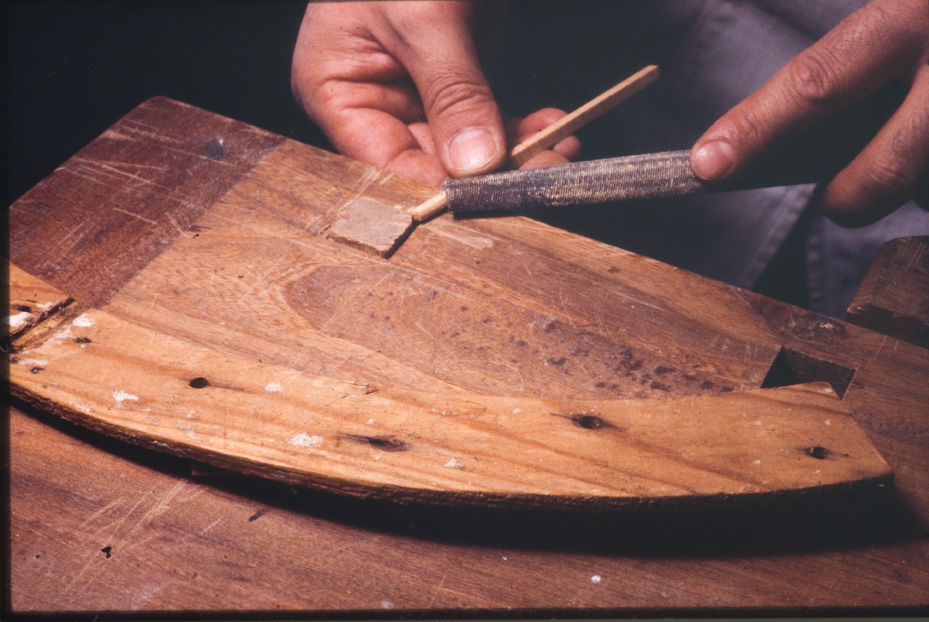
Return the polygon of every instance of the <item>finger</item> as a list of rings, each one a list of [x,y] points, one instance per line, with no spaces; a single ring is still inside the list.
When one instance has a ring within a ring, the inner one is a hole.
[[[518,167],[521,170],[559,165],[569,163],[570,159],[552,150],[545,150],[535,155]]]
[[[764,86],[717,121],[695,144],[691,154],[691,165],[696,174],[709,182],[730,178],[765,151],[795,136],[805,128],[869,94],[893,79],[914,72],[925,45],[925,33],[929,25],[925,0],[877,0],[846,19],[814,45],[794,58],[771,78]]]
[[[331,136],[335,149],[347,156],[367,162],[375,166],[412,179],[438,187],[447,176],[444,166],[435,154],[427,151],[430,138],[425,135],[422,125],[408,126],[391,114],[372,109],[344,111],[343,118],[334,123],[340,129]]]
[[[555,108],[547,108],[534,112],[523,118],[508,118],[505,125],[510,144],[518,144],[530,139],[540,131],[548,127],[566,115],[565,111]],[[567,163],[577,158],[581,151],[581,143],[575,136],[568,136],[558,142],[547,150],[531,158],[518,168],[520,169],[554,165]]]
[[[424,122],[413,123],[408,126],[410,131],[417,142],[421,150],[427,154],[432,155],[436,155],[435,144],[429,125]]]
[[[517,142],[524,142],[540,131],[550,126],[567,115],[565,111],[554,108],[544,108],[529,115],[520,121],[516,128]],[[572,135],[564,138],[549,149],[570,160],[580,156],[581,141]]]
[[[500,114],[480,65],[470,29],[470,20],[466,8],[458,3],[443,3],[437,7],[429,3],[400,3],[404,9],[394,22],[400,25],[396,33],[399,43],[396,54],[401,62],[408,70],[418,88],[435,143],[437,154],[450,174],[457,177],[490,172],[503,164],[506,153],[505,138]]]
[[[924,66],[917,75],[907,97],[887,123],[857,157],[828,184],[822,198],[823,208],[826,214],[837,223],[847,226],[862,226],[880,219],[912,198],[926,192],[929,187],[929,66]]]

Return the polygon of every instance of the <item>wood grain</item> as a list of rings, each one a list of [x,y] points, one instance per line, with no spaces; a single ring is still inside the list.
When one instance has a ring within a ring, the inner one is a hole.
[[[125,242],[167,230],[156,216],[126,239],[107,231],[114,215],[106,196],[137,196],[138,180],[114,174],[101,195],[77,176],[53,175],[11,209],[11,253],[16,264],[76,298],[67,309],[101,308],[108,316],[221,355],[341,382],[358,380],[393,390],[553,399],[610,400],[718,395],[758,389],[777,359],[801,360],[794,382],[819,382],[819,369],[837,366],[853,372],[841,403],[894,471],[894,486],[873,498],[843,495],[738,510],[631,515],[438,509],[343,497],[244,477],[194,478],[188,461],[109,439],[17,403],[10,417],[10,607],[13,612],[248,609],[258,615],[281,608],[291,613],[379,615],[389,608],[428,615],[593,615],[602,616],[758,613],[863,615],[876,610],[912,614],[929,602],[929,350],[858,326],[804,311],[522,218],[458,221],[444,215],[418,227],[388,262],[325,238],[341,208],[360,196],[390,204],[414,204],[432,196],[433,190],[340,157],[249,129],[241,132],[241,168],[201,213],[142,263]],[[213,161],[185,177],[186,156],[170,151],[176,144],[205,145],[228,120],[179,104],[163,102],[156,116],[146,106],[126,119],[149,118],[148,134],[117,130],[129,140],[102,138],[87,149],[104,164],[121,155],[138,168],[153,161],[194,195],[225,168]],[[889,282],[907,275],[888,270]]]

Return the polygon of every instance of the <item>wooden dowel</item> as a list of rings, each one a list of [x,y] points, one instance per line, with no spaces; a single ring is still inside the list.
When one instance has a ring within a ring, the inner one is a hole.
[[[517,168],[533,157],[579,129],[656,80],[660,76],[659,68],[653,64],[637,72],[613,87],[514,147],[509,154],[508,162],[512,168]],[[423,221],[441,212],[446,205],[447,199],[444,191],[426,201],[410,209],[411,216],[417,221]]]
[[[659,70],[656,65],[646,67],[547,127],[513,148],[510,154],[509,161],[511,168],[517,168],[539,153],[551,147],[639,91],[659,77]]]
[[[410,209],[410,214],[414,220],[420,222],[426,220],[444,209],[447,203],[447,196],[444,190],[420,204]]]

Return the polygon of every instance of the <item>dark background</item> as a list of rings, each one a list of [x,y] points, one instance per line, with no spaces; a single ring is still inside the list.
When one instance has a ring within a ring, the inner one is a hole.
[[[290,92],[291,55],[305,6],[305,0],[208,0],[26,2],[9,0],[0,4],[5,33],[3,200],[6,207],[141,102],[155,95],[167,96],[308,143],[326,146],[323,137],[297,106]]]

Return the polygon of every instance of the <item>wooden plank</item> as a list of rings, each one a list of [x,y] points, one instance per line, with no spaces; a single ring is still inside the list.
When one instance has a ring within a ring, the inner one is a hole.
[[[242,472],[357,496],[458,505],[609,508],[649,504],[661,500],[685,504],[835,487],[863,482],[874,486],[889,483],[890,471],[827,384],[676,399],[626,401],[511,398],[474,394],[403,391],[362,381],[344,382],[220,353],[93,311],[81,315],[42,346],[28,351],[29,364],[13,364],[11,375],[14,394],[53,413],[132,442],[188,456]]]
[[[388,262],[324,238],[342,206],[363,195],[387,204],[417,205],[434,191],[352,161],[283,140],[195,221],[195,227],[138,270],[116,235],[85,236],[77,250],[69,233],[108,218],[108,203],[82,200],[84,188],[59,181],[56,193],[39,186],[34,192],[48,199],[40,216],[15,212],[12,254],[24,268],[58,266],[69,283],[52,281],[62,292],[106,282],[120,291],[106,297],[105,313],[212,351],[347,382],[365,373],[370,382],[400,390],[585,399],[659,398],[757,389],[778,358],[802,360],[803,381],[816,381],[818,362],[852,371],[842,403],[894,471],[894,487],[873,499],[832,498],[823,503],[775,504],[749,512],[616,515],[435,509],[348,498],[239,477],[203,480],[191,476],[187,461],[97,436],[37,412],[10,415],[11,600],[13,611],[227,610],[380,613],[387,609],[473,616],[475,608],[497,614],[606,616],[759,613],[860,615],[872,611],[914,612],[929,601],[929,449],[929,351],[859,327],[794,308],[521,218],[463,222],[442,216],[418,228]],[[207,144],[213,115],[183,107],[154,121],[170,140]],[[110,258],[78,276],[67,267],[84,253]],[[255,130],[243,142],[262,141]]]
[[[929,236],[899,239],[888,242],[881,247],[871,267],[849,307],[846,317],[847,321],[929,349],[929,290],[924,286],[929,280]]]

